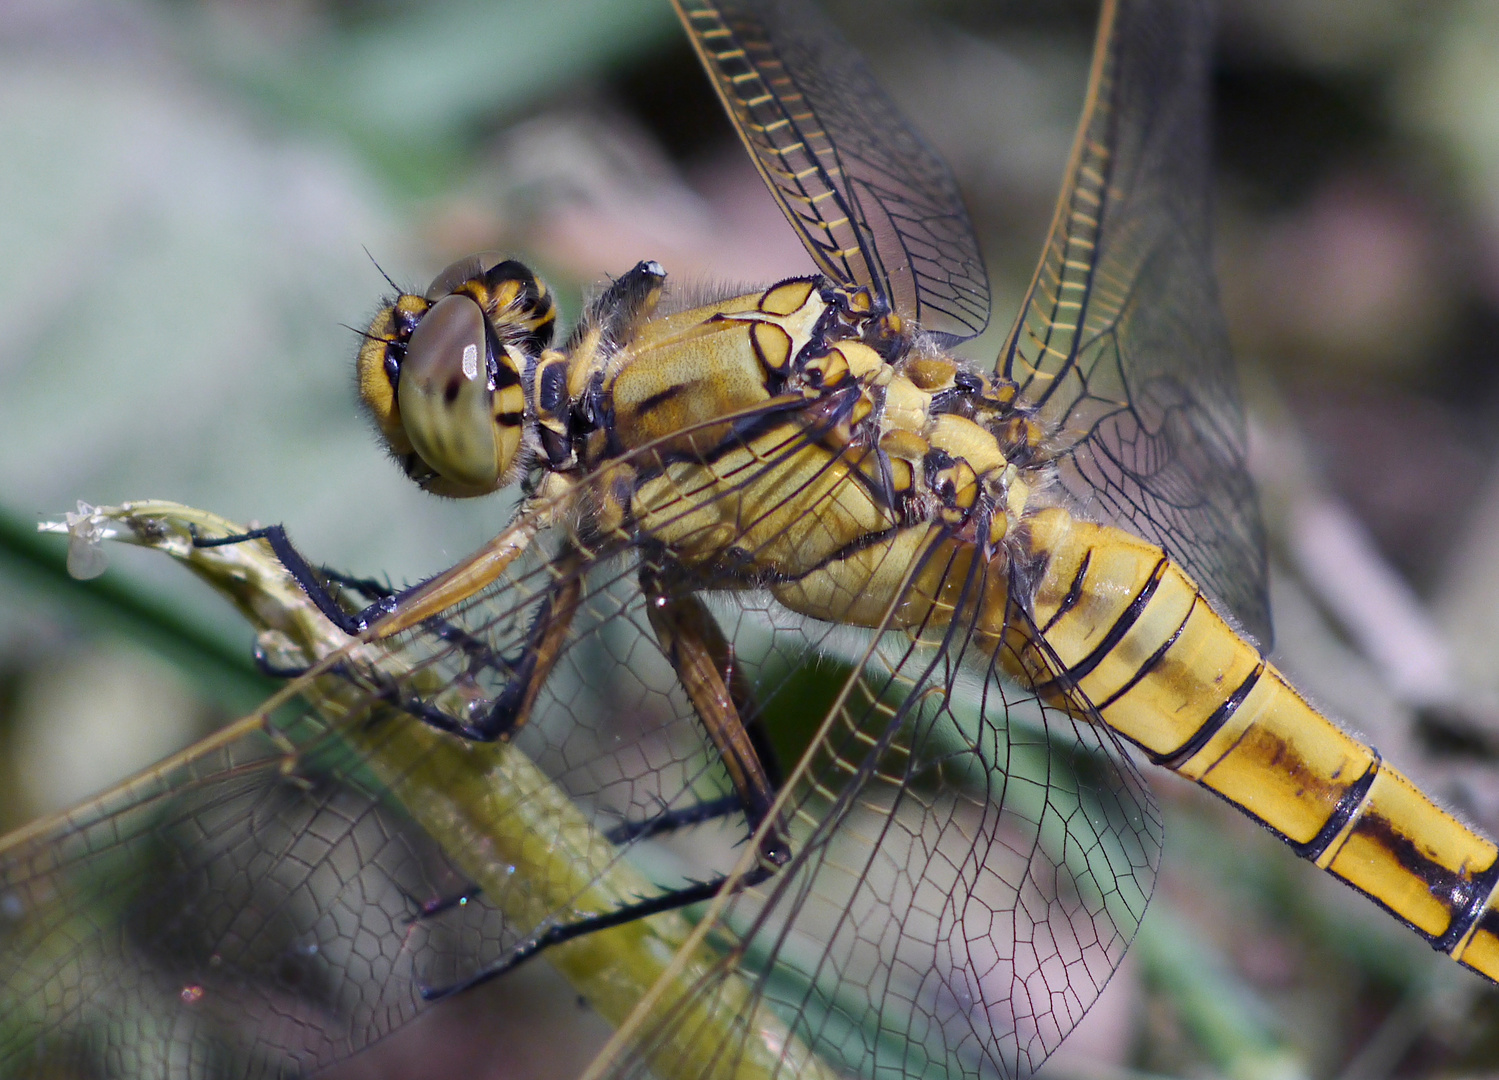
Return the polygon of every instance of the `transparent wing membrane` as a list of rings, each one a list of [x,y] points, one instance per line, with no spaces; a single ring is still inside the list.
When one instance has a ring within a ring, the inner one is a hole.
[[[619,852],[602,831],[724,794],[723,776],[649,633],[633,570],[614,562],[591,565],[588,597],[569,648],[514,747],[477,747],[431,730],[390,703],[413,694],[455,711],[508,673],[503,658],[521,650],[537,600],[558,583],[543,550],[491,593],[446,619],[446,638],[423,630],[380,650],[344,657],[316,712],[249,718],[209,743],[93,803],[44,823],[0,849],[0,971],[0,1073],[30,1076],[55,1068],[102,1076],[295,1076],[343,1058],[413,1017],[433,993],[465,983],[513,957],[544,923],[609,903],[592,893]],[[630,876],[615,902],[655,890],[651,880]],[[475,757],[512,781],[489,794]],[[516,835],[465,832],[465,813]],[[669,843],[644,863],[671,870]],[[722,838],[726,850],[743,837],[743,826]],[[459,785],[478,787],[465,802]]]
[[[898,313],[950,342],[973,337],[987,325],[991,304],[987,275],[972,227],[952,173],[932,148],[910,127],[872,77],[860,56],[811,5],[772,0],[714,3],[709,0],[676,0],[677,10],[729,114],[766,183],[821,270],[840,284],[869,286]]]
[[[865,663],[850,672],[843,701],[816,740],[787,796],[797,856],[769,882],[730,898],[713,928],[724,958],[680,1000],[717,996],[727,978],[750,982],[753,998],[784,1019],[801,1044],[835,1071],[864,1076],[1014,1076],[1033,1070],[1081,1018],[1122,958],[1152,889],[1161,829],[1141,779],[1116,751],[1106,728],[1085,725],[1001,680],[993,659],[979,657],[961,622],[925,645],[904,634],[887,634],[862,653]],[[668,1007],[642,1034],[624,1073],[651,1057],[658,1040],[681,1034],[681,1018]],[[731,1075],[739,1046],[721,1049],[723,1075]],[[977,603],[981,577],[963,585],[966,602]]]
[[[557,423],[556,459],[536,459],[518,518],[480,554],[397,602],[419,612],[398,635],[349,639],[332,627],[261,541],[196,548],[182,508],[141,511],[135,541],[174,553],[258,620],[269,666],[305,672],[260,712],[96,800],[0,841],[0,1076],[251,1078],[303,1076],[352,1055],[447,996],[526,962],[553,964],[621,1035],[597,1066],[612,1074],[687,1078],[1020,1076],[1036,1068],[1080,1020],[1122,959],[1153,888],[1161,827],[1145,783],[1031,618],[1043,552],[1030,549],[1021,494],[1008,530],[988,531],[1005,499],[987,490],[969,516],[908,508],[940,496],[911,477],[956,466],[913,420],[901,496],[875,420],[849,421],[865,376],[813,387],[789,343],[829,332],[894,385],[887,354],[853,339],[865,315],[833,307],[828,283],[799,278],[773,289],[797,300],[671,326],[669,346],[754,319],[751,404],[610,457],[586,476],[584,449],[618,413],[573,439],[571,398],[542,410],[540,380],[525,408]],[[1163,547],[1267,645],[1261,530],[1243,462],[1243,427],[1207,258],[1203,113],[1210,20],[1197,0],[1106,2],[1087,111],[1047,248],[997,371],[1019,388],[1013,416],[1002,387],[921,352],[933,387],[931,426],[1006,429],[973,437],[1042,502],[1053,470],[1082,517],[1112,519]],[[824,272],[843,286],[867,286],[942,340],[975,335],[987,322],[989,290],[971,228],[947,167],[899,118],[848,44],[800,4],[676,0],[683,22],[765,179]],[[883,551],[917,553],[830,583],[814,617],[792,614],[789,595],[833,561]],[[681,361],[696,384],[649,386],[633,399],[644,417],[709,400],[716,372]],[[457,600],[450,583],[500,549],[520,553]],[[894,582],[874,619],[858,582]],[[645,262],[632,273],[659,291],[663,270]],[[785,548],[808,562],[760,560]]]
[[[1019,400],[1033,406],[1056,442],[1063,486],[1085,515],[1110,520],[1163,547],[1268,650],[1271,640],[1262,524],[1245,463],[1245,436],[1235,374],[1214,283],[1209,241],[1206,79],[1211,53],[1211,9],[1196,0],[1137,5],[1110,1],[1105,8],[1085,114],[1049,238],[1016,326],[998,360],[997,372],[1019,384]]]
[[[409,922],[446,869],[440,850],[411,825],[328,734],[315,735],[289,755],[270,726],[244,731],[220,746],[83,808],[5,851],[1,881],[10,919],[0,946],[6,1016],[0,1058],[8,1075],[166,1076],[174,1062],[185,1075],[283,1076],[338,1057],[414,1015],[417,1003],[406,969]]]
[[[38,826],[0,852],[5,984],[0,1062],[8,1074],[37,1075],[50,1066],[121,1075],[290,1076],[342,1059],[429,1007],[428,998],[502,971],[548,928],[677,887],[733,874],[751,826],[722,762],[653,628],[640,581],[664,569],[645,548],[594,550],[570,564],[558,557],[563,539],[545,537],[492,588],[395,641],[351,648],[300,687],[318,708],[250,718],[195,751],[98,801]],[[641,1031],[635,1061],[654,1070],[700,1036],[715,1050],[679,1075],[714,1075],[729,1060],[802,1055],[864,1075],[917,1060],[968,1075],[1009,1075],[1038,1062],[1076,1023],[1122,956],[1150,892],[1160,831],[1143,786],[1108,734],[998,680],[992,644],[974,638],[970,617],[883,635],[789,616],[762,592],[719,594],[709,606],[731,649],[746,724],[767,727],[771,755],[797,767],[777,809],[761,827],[788,837],[791,860],[766,880],[732,895],[711,928],[703,959]],[[572,582],[581,581],[582,597],[557,660],[512,744],[474,745],[434,730],[399,707],[417,700],[460,718],[497,697],[514,676],[545,599]],[[979,560],[954,559],[948,570],[961,610],[975,609],[995,577]],[[728,479],[713,491],[682,490],[682,517],[746,484]],[[676,570],[666,600],[696,597],[704,584]],[[652,831],[649,824],[715,806],[707,821]],[[557,964],[606,931],[542,953]]]

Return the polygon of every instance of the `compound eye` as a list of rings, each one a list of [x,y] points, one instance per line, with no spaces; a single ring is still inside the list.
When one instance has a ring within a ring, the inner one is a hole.
[[[441,493],[463,496],[484,494],[500,486],[520,444],[524,404],[519,375],[505,352],[491,360],[485,315],[476,302],[464,295],[449,295],[433,305],[412,333],[401,370],[397,394],[402,424],[414,450],[446,483],[440,486]]]
[[[492,269],[508,261],[503,253],[486,251],[467,256],[454,262],[444,269],[434,278],[425,295],[426,299],[435,302],[441,300],[467,281],[486,276]]]
[[[501,341],[522,346],[530,355],[538,354],[550,344],[556,320],[556,306],[548,291],[525,264],[496,252],[480,252],[455,262],[438,274],[426,292],[425,299],[434,303],[460,290],[472,296],[481,303]]]

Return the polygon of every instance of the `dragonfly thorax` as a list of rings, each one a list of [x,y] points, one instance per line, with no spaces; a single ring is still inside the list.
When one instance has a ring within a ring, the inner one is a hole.
[[[582,484],[579,516],[586,542],[627,545],[647,540],[697,576],[732,587],[797,582],[795,611],[838,619],[827,596],[869,591],[863,582],[878,550],[892,550],[933,526],[962,542],[992,550],[1008,533],[1027,502],[1028,439],[1035,425],[1014,410],[1012,386],[998,384],[925,344],[863,290],[842,288],[820,276],[788,279],[766,289],[665,316],[651,314],[665,273],[645,262],[615,283],[563,351],[544,353],[530,388],[548,457],[542,487],[554,494],[574,482]]]
[[[800,578],[852,548],[894,541],[895,535],[936,524],[956,538],[991,549],[1007,535],[1026,506],[1037,426],[1014,408],[1014,387],[974,372],[923,340],[866,289],[842,287],[820,275],[788,279],[765,289],[670,314],[657,314],[667,275],[657,262],[643,262],[610,284],[562,346],[548,348],[556,311],[545,288],[520,263],[483,254],[453,264],[423,295],[401,294],[376,316],[359,357],[360,393],[402,469],[429,492],[458,497],[486,494],[526,476],[528,489],[563,498],[576,486],[584,533],[628,544],[646,535],[688,565],[762,582]],[[814,542],[791,523],[828,516],[832,500],[845,525]],[[738,523],[762,500],[765,538],[746,536]],[[685,491],[697,509],[681,514]]]

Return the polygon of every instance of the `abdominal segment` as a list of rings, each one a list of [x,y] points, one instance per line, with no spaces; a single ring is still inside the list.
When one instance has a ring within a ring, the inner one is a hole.
[[[1499,877],[1499,848],[1432,802],[1373,749],[1350,736],[1314,708],[1209,605],[1194,582],[1157,547],[1114,528],[1082,522],[1059,510],[1047,510],[1030,518],[1031,547],[1047,564],[1034,596],[1033,617],[1055,659],[1049,673],[1028,672],[1032,682],[1049,682],[1060,696],[1073,687],[1093,704],[1102,720],[1161,764],[1209,789],[1263,824],[1302,856],[1380,903],[1442,951],[1491,979],[1499,978],[1499,912],[1494,908]]]

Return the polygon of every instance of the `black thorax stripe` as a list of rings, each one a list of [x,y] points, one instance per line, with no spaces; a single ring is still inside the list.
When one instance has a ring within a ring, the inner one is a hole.
[[[1090,565],[1092,552],[1091,548],[1085,552],[1067,593],[1056,611],[1041,629],[1043,635],[1047,632],[1078,603],[1082,595],[1086,577]]]

